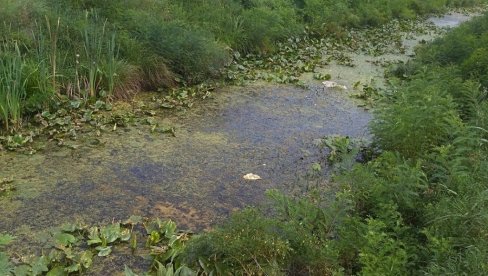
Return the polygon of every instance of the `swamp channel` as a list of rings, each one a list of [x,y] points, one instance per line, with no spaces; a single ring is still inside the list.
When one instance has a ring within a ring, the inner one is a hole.
[[[453,27],[470,18],[466,15],[454,13],[420,22],[423,31],[406,31],[399,33],[402,41],[396,47],[399,51],[367,52],[375,45],[364,45],[365,50],[341,48],[352,64],[342,64],[333,60],[315,69],[315,73],[305,73],[299,78],[306,86],[275,84],[257,81],[245,85],[220,88],[190,109],[167,112],[151,117],[158,125],[172,126],[174,135],[148,132],[146,128],[135,126],[114,129],[102,134],[96,142],[68,147],[47,146],[47,150],[40,151],[30,156],[14,152],[0,151],[0,179],[16,188],[0,197],[0,231],[24,236],[24,242],[37,238],[31,232],[41,232],[66,222],[81,221],[90,225],[125,219],[132,215],[174,220],[182,230],[199,231],[210,228],[235,210],[263,202],[266,189],[277,189],[291,193],[303,190],[303,176],[313,163],[325,161],[314,141],[328,135],[340,135],[368,139],[368,123],[372,117],[363,101],[351,96],[359,92],[352,87],[368,85],[383,86],[385,65],[407,60],[413,56],[414,46],[433,39],[443,32],[439,29]],[[313,74],[330,75],[330,80],[348,88],[326,88]],[[146,93],[134,100],[134,104],[150,105],[152,93]],[[262,180],[250,181],[242,177],[249,173],[258,174]],[[324,49],[324,60],[328,53]]]

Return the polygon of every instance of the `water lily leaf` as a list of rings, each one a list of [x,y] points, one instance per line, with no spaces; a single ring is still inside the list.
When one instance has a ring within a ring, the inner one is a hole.
[[[99,250],[98,256],[102,257],[107,256],[112,252],[111,246],[99,246],[95,248],[98,252]]]
[[[78,109],[81,105],[82,101],[80,100],[73,100],[75,101],[70,101],[70,105],[72,109]]]
[[[87,269],[92,265],[93,254],[89,251],[84,251],[80,256],[80,261],[79,261],[82,266]]]
[[[121,228],[120,230],[120,225],[119,223],[115,223],[107,226],[102,227],[100,230],[100,235],[107,243],[111,243],[117,240],[120,236]]]
[[[103,106],[104,108],[105,102],[98,100],[97,102],[96,100],[95,106],[94,104],[95,109],[101,109]]]
[[[88,239],[87,244],[90,245],[102,243],[102,241],[99,236],[99,232],[98,227],[91,227],[89,231]]]
[[[57,233],[54,235],[54,239],[57,244],[57,245],[68,246],[76,242],[77,240],[77,238],[70,234],[66,233]]]
[[[46,276],[63,276],[68,275],[68,273],[63,266],[55,266],[48,272],[47,272]]]
[[[76,231],[77,229],[78,231],[78,226],[76,224],[70,223],[66,223],[62,225],[61,228],[62,231],[65,232],[71,233]]]
[[[130,229],[123,229],[122,231],[121,229],[120,236],[120,240],[123,241],[128,241],[131,237],[131,233]]]
[[[83,115],[83,117],[82,121],[86,122],[90,122],[92,120],[92,116],[93,112],[90,110],[86,111]]]
[[[149,117],[151,118],[146,118],[146,123],[151,126],[157,125],[157,121],[153,118]]]
[[[137,224],[142,223],[143,218],[140,216],[133,216],[135,215],[131,216],[127,220],[122,223],[125,224],[129,224],[133,225]]]
[[[175,107],[174,105],[166,102],[162,103],[161,106],[162,108],[171,109]]]
[[[55,114],[51,114],[49,111],[45,111],[41,113],[41,115],[42,117],[47,119],[50,120],[54,119],[56,116]]]
[[[125,265],[124,274],[126,276],[139,276],[131,270],[127,265]]]
[[[10,244],[15,238],[14,236],[7,234],[0,234],[0,246],[2,246]]]
[[[145,226],[146,232],[149,236],[150,235],[154,232],[159,232],[161,223],[162,222],[158,219],[154,220],[152,220],[146,223],[144,223],[144,228]]]
[[[63,251],[55,250],[56,249],[51,250],[48,256],[49,263],[50,262],[60,262],[66,255],[66,258],[70,258],[72,254],[71,253],[71,248],[64,248],[64,250]]]
[[[32,263],[31,261],[31,266],[32,274],[35,275],[40,275],[44,272],[46,272],[49,270],[48,267],[49,262],[47,257],[46,256],[42,256],[34,259]]]
[[[13,269],[8,257],[5,253],[0,252],[0,275],[10,275],[10,271],[11,273]]]
[[[71,266],[67,267],[64,269],[67,273],[71,273],[80,271],[81,267],[82,266],[78,263],[74,263],[76,264],[72,264]]]
[[[168,220],[165,224],[162,230],[164,230],[164,234],[166,238],[171,238],[174,234],[176,230],[177,226],[176,223],[170,220]]]
[[[23,264],[23,265],[16,266],[14,270],[13,269],[13,274],[16,276],[30,276],[31,274],[31,267],[28,265]],[[2,276],[1,272],[1,268],[0,271],[0,273]]]

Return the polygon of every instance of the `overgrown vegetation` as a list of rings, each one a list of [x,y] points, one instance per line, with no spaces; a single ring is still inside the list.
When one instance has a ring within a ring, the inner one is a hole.
[[[371,26],[382,24],[393,18],[411,19],[417,15],[442,11],[447,7],[465,6],[477,4],[480,0],[387,1],[377,0],[373,1],[283,0],[276,1],[262,0],[162,1],[158,0],[72,1],[43,0],[34,2],[1,0],[0,5],[1,57],[2,55],[0,90],[0,119],[6,130],[19,128],[22,123],[22,117],[46,110],[62,95],[93,103],[100,97],[128,98],[143,89],[154,90],[182,85],[199,83],[210,78],[220,78],[223,70],[234,58],[252,53],[261,55],[286,50],[281,43],[290,38],[301,38],[306,31],[308,40],[321,38],[325,35],[340,38],[346,35],[345,28]],[[294,82],[294,75],[277,74],[278,82]]]
[[[286,196],[277,191],[267,192],[272,204],[267,208],[251,208],[237,213],[221,227],[190,239],[188,233],[178,233],[173,222],[147,221],[134,217],[126,222],[97,227],[69,225],[51,234],[52,251],[14,265],[6,253],[0,253],[0,274],[39,275],[50,271],[53,275],[80,272],[90,269],[94,255],[102,257],[111,253],[112,245],[125,244],[132,250],[147,250],[151,256],[150,274],[161,275],[412,275],[424,274],[447,275],[487,275],[488,244],[486,234],[488,223],[488,123],[486,46],[488,41],[488,14],[448,33],[445,37],[418,49],[416,61],[391,69],[395,90],[380,96],[371,128],[374,138],[371,152],[361,164],[352,164],[360,144],[345,137],[329,137],[322,141],[330,150],[328,160],[343,168],[333,178],[335,185],[297,197]],[[7,15],[13,10],[42,15],[47,7],[57,7],[75,18],[78,10],[88,10],[79,20],[80,29],[47,20],[46,35],[28,43],[30,34],[21,31],[9,33],[19,39],[5,39],[0,70],[2,75],[0,104],[3,124],[19,127],[21,123],[19,110],[33,110],[48,103],[45,99],[61,98],[59,94],[81,97],[63,102],[71,108],[40,114],[37,118],[49,129],[53,124],[68,125],[84,120],[99,124],[91,115],[103,109],[110,109],[110,105],[99,98],[117,94],[117,87],[142,87],[170,85],[182,77],[189,83],[215,74],[225,62],[223,44],[243,52],[253,51],[252,45],[264,52],[273,51],[274,43],[290,33],[281,34],[279,14],[296,16],[296,20],[286,21],[292,31],[306,23],[317,30],[340,31],[342,27],[366,23],[379,24],[393,16],[410,17],[415,12],[431,12],[448,3],[443,1],[368,1],[305,1],[271,1],[220,2],[212,7],[207,0],[191,5],[187,3],[145,2],[117,1],[90,2],[78,1],[69,6],[51,0],[36,7],[36,13],[25,9],[22,0],[0,10]],[[173,90],[173,96],[154,100],[159,107],[168,108],[191,104],[190,96],[198,94],[198,88]],[[257,15],[270,33],[262,37],[246,35],[247,18]],[[189,49],[197,56],[201,54],[210,59],[190,60],[177,49]],[[186,39],[160,43],[165,35],[181,32]],[[0,233],[0,250],[13,241],[13,236]],[[0,181],[0,193],[11,191],[10,180]],[[191,41],[197,41],[223,51],[215,51],[193,45]],[[136,26],[142,22],[141,18],[152,18],[154,26]],[[109,124],[121,124],[131,119],[115,117]],[[216,12],[210,21],[202,11]],[[30,45],[37,45],[35,63]],[[20,16],[21,28],[31,24]],[[160,17],[151,16],[152,9],[161,12]],[[136,275],[127,265],[125,275]],[[43,47],[39,41],[49,41],[47,50]],[[148,83],[139,79],[147,73]],[[334,12],[322,8],[325,2]],[[70,41],[78,47],[72,53]],[[219,13],[228,8],[235,13]],[[88,28],[100,28],[95,31],[83,32]],[[14,83],[15,89],[6,88]]]
[[[201,257],[210,268],[223,263],[232,274],[307,275],[355,274],[364,275],[414,275],[423,274],[446,275],[483,275],[488,273],[485,261],[488,255],[485,229],[488,225],[487,214],[488,153],[487,108],[487,87],[484,83],[487,70],[480,55],[486,45],[488,26],[488,14],[448,33],[446,37],[418,49],[418,59],[406,65],[412,74],[398,74],[397,91],[388,93],[379,103],[372,126],[374,138],[375,157],[335,176],[335,185],[327,192],[319,191],[293,199],[274,191],[269,193],[272,202],[271,208],[262,210],[251,209],[239,213],[221,228],[192,240],[187,250],[187,261],[196,265]],[[333,160],[341,162],[339,155],[351,159],[348,138],[327,138],[324,142],[331,150]]]

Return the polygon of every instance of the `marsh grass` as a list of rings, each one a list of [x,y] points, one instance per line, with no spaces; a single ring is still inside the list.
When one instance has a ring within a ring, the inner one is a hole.
[[[25,80],[23,76],[24,61],[17,43],[5,43],[0,46],[0,119],[2,120],[6,130],[10,130],[12,128],[17,129],[21,124],[23,102],[22,102],[26,95],[25,84]]]
[[[105,20],[100,25],[98,15],[94,12],[85,11],[85,27],[82,34],[84,43],[83,45],[85,57],[85,63],[84,65],[86,70],[88,85],[86,92],[84,96],[86,98],[90,97],[95,98],[97,94],[97,90],[100,82],[100,66],[102,61],[103,49],[107,21]]]

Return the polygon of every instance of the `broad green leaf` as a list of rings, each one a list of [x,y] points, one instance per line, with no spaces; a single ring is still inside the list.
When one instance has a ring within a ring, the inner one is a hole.
[[[112,252],[111,246],[99,246],[95,248],[98,252],[99,250],[98,256],[102,257],[107,256]]]
[[[130,229],[123,229],[122,231],[121,229],[120,236],[120,240],[122,241],[126,241],[130,240],[131,236],[131,232]]]
[[[55,266],[45,275],[48,276],[63,276],[68,275],[68,272],[66,272],[64,267],[62,266]]]
[[[46,272],[49,270],[47,265],[49,264],[48,258],[46,256],[43,256],[35,258],[33,262],[31,262],[31,267],[33,275],[40,275],[44,272]]]
[[[84,251],[80,256],[80,261],[79,261],[82,266],[87,269],[92,265],[93,254],[89,251]]]
[[[99,100],[97,101],[96,102],[94,107],[96,108],[94,109],[101,109],[105,104],[105,102]]]
[[[8,256],[5,253],[1,252],[0,253],[0,275],[10,275],[10,272],[12,272],[12,265],[9,260]]]
[[[53,236],[55,241],[58,245],[67,246],[68,246],[76,242],[77,240],[77,238],[70,234],[66,233],[57,233]]]
[[[164,233],[166,238],[171,238],[174,234],[177,228],[176,223],[170,220],[169,220],[165,223],[164,228]]]
[[[99,232],[98,227],[91,227],[89,231],[88,239],[87,244],[90,245],[102,243],[102,241],[99,236]]]
[[[64,269],[67,273],[71,273],[80,271],[81,267],[82,266],[78,263],[76,263],[69,266]]]
[[[61,228],[62,231],[65,232],[71,233],[77,231],[75,230],[79,230],[80,228],[79,226],[73,223],[66,223],[62,225]]]
[[[15,237],[9,234],[0,234],[0,246],[2,246],[10,244],[15,238]]]
[[[152,220],[146,223],[144,223],[144,226],[146,230],[146,233],[149,235],[154,232],[159,232],[161,227],[161,221],[158,219],[154,220]]]
[[[26,264],[22,265],[16,266],[13,272],[14,275],[17,276],[30,276],[32,274],[31,271],[31,267],[28,265],[24,265]]]
[[[71,251],[71,249],[68,249],[66,248],[62,251],[52,249],[47,257],[49,262],[59,262],[66,256],[64,255],[68,256],[68,255]]]
[[[167,270],[166,268],[163,264],[156,260],[155,263],[156,261],[157,266],[157,270],[156,275],[159,276],[166,276],[167,272]]]
[[[74,100],[70,102],[70,104],[71,108],[76,109],[78,109],[81,105],[82,101],[80,100]]]
[[[130,216],[127,220],[122,223],[125,224],[129,224],[133,225],[137,224],[142,223],[143,218],[140,216],[135,216],[134,215]]]
[[[120,230],[120,225],[119,223],[115,223],[101,228],[100,231],[100,235],[103,241],[104,238],[107,243],[111,243],[117,240],[120,236],[121,228]]]

